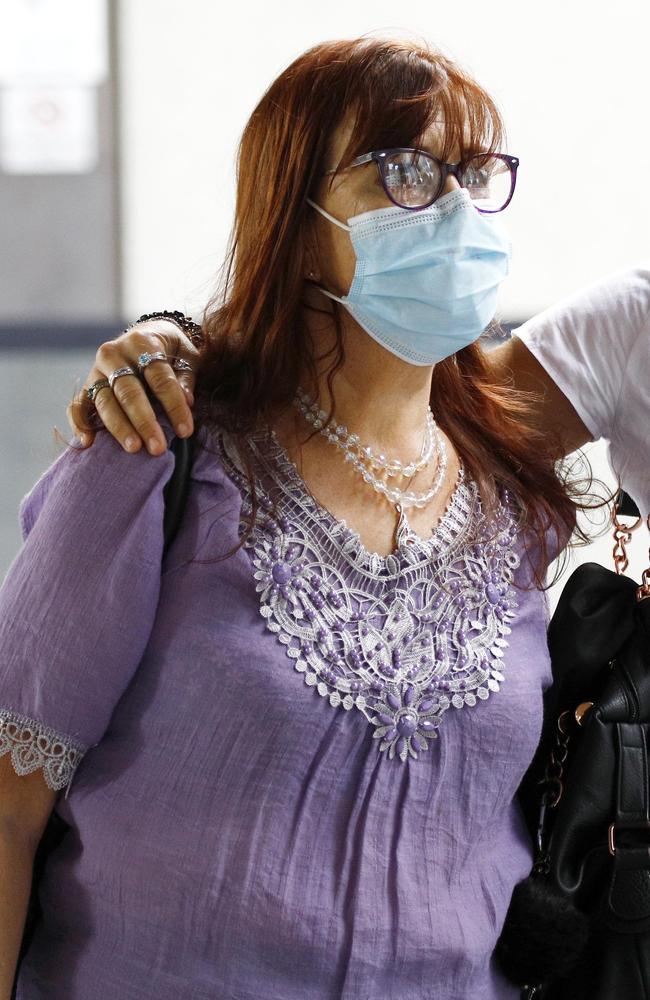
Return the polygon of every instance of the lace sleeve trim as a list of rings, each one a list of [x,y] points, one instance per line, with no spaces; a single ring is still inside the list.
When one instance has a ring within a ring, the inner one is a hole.
[[[55,791],[66,787],[66,799],[76,769],[87,749],[85,745],[66,735],[44,725],[37,720],[6,709],[0,709],[0,757],[9,752],[14,770],[18,775],[25,775],[42,767],[46,785]]]

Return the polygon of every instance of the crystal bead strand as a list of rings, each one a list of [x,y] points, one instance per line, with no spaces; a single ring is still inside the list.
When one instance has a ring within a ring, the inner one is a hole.
[[[404,464],[399,460],[388,460],[384,454],[375,455],[371,447],[361,445],[358,436],[354,434],[350,435],[345,426],[336,424],[334,431],[323,427],[327,414],[311,401],[308,395],[299,389],[295,404],[309,422],[323,433],[331,443],[336,444],[345,455],[354,448],[358,449],[361,460],[385,473],[389,477],[401,476],[412,477],[415,473],[429,464],[436,440],[440,441],[435,420],[429,406],[427,417],[427,424],[425,441],[421,458],[414,462]]]
[[[422,457],[415,463],[399,464],[402,473],[394,471],[393,475],[404,475],[411,476],[428,461],[435,441],[440,458],[436,478],[432,487],[423,494],[390,486],[371,471],[367,464],[374,464],[372,449],[361,445],[357,436],[348,434],[347,428],[337,425],[335,434],[323,427],[324,419],[327,415],[312,402],[304,391],[300,390],[293,404],[299,409],[307,421],[320,431],[330,442],[342,447],[346,461],[350,462],[368,484],[395,505],[423,507],[438,493],[444,480],[448,458],[446,445],[429,410],[427,421],[427,430],[431,440],[427,440]],[[388,473],[388,465],[394,469],[398,461],[389,462],[381,454],[382,463],[381,468]],[[360,454],[354,454],[355,447]],[[429,458],[425,458],[428,449]]]

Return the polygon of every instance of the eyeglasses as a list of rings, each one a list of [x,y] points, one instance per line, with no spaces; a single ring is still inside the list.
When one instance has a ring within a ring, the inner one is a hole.
[[[348,167],[354,167],[374,161],[377,165],[382,185],[389,199],[401,208],[416,210],[426,208],[433,204],[442,194],[447,176],[451,174],[456,177],[461,187],[467,189],[479,212],[494,213],[504,210],[511,200],[515,189],[519,159],[508,154],[482,152],[456,164],[446,163],[423,150],[412,148],[393,148],[373,151],[357,157]],[[323,175],[334,173],[336,168],[324,171]]]

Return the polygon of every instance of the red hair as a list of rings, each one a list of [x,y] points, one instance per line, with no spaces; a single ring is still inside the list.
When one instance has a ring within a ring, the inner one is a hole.
[[[418,144],[433,120],[444,120],[442,160],[457,146],[463,157],[477,151],[505,151],[505,124],[493,99],[463,68],[432,46],[407,41],[364,37],[318,43],[294,60],[268,87],[245,125],[238,149],[236,212],[226,260],[226,277],[204,311],[202,323],[205,333],[196,388],[196,422],[221,425],[242,438],[261,419],[270,422],[292,402],[304,369],[316,378],[315,362],[300,320],[306,268],[305,247],[306,198],[313,196],[320,172],[331,165],[325,161],[331,134],[347,113],[354,114],[351,137],[338,165],[338,170],[369,149]],[[584,544],[590,540],[576,521],[576,511],[611,502],[613,494],[596,505],[581,503],[575,490],[581,481],[570,483],[559,474],[557,455],[563,454],[558,435],[537,429],[531,415],[538,395],[495,383],[481,343],[475,342],[435,365],[430,398],[432,410],[478,484],[484,509],[491,514],[498,502],[497,485],[507,486],[521,504],[520,530],[530,529],[540,545],[541,561],[534,566],[534,584],[542,589],[548,560],[546,530],[552,526],[560,538],[570,538],[575,530]],[[337,339],[336,355],[328,372],[328,383],[344,361],[339,302],[331,302]]]
[[[316,376],[315,361],[301,321],[306,269],[305,240],[307,197],[312,197],[321,171],[335,164],[325,163],[331,133],[349,112],[354,116],[351,137],[338,166],[342,169],[358,155],[372,149],[419,144],[432,121],[444,119],[442,158],[446,160],[456,146],[463,157],[475,151],[505,151],[505,126],[494,100],[464,69],[432,46],[400,40],[363,37],[317,43],[293,61],[268,87],[247,121],[238,147],[236,210],[219,288],[206,307],[201,321],[206,335],[200,354],[195,393],[195,423],[224,427],[242,439],[260,419],[270,422],[292,403],[303,371]],[[576,522],[576,509],[592,509],[571,495],[570,485],[559,477],[557,465],[562,449],[557,435],[536,429],[532,416],[536,396],[493,381],[482,344],[475,342],[435,365],[429,399],[435,417],[454,444],[479,487],[484,510],[492,513],[498,501],[497,485],[506,485],[522,506],[521,530],[529,527],[538,538],[542,559],[534,569],[535,584],[541,588],[548,561],[545,531],[552,525],[562,539],[576,530],[584,543],[590,540]],[[328,382],[344,360],[339,302],[331,302],[337,340],[336,355],[328,372]],[[252,474],[253,518],[257,507]]]

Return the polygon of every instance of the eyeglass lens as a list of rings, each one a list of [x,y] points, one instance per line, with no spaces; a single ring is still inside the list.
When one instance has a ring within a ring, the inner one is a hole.
[[[381,166],[384,182],[390,197],[402,207],[419,207],[432,202],[441,185],[441,171],[435,160],[418,152],[400,151],[388,155],[382,159]],[[468,189],[471,198],[480,210],[497,211],[503,208],[511,194],[512,176],[508,162],[495,155],[477,154],[467,161],[458,179],[461,186]]]

